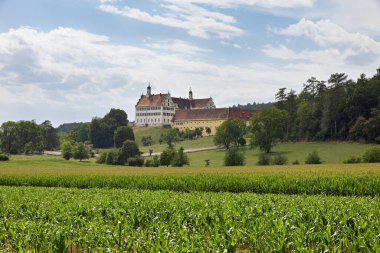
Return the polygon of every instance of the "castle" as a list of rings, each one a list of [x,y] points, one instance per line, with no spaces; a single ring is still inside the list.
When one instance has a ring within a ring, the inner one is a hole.
[[[174,114],[178,110],[207,109],[216,108],[212,98],[194,99],[193,97],[193,93],[190,89],[188,98],[184,98],[172,97],[170,93],[161,94],[152,94],[151,86],[149,85],[147,89],[146,95],[141,95],[141,96],[135,107],[135,126],[156,126],[171,125]]]

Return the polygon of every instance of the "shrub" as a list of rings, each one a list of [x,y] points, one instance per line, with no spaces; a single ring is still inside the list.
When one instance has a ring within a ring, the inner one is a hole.
[[[110,165],[114,165],[118,163],[118,155],[119,151],[116,149],[114,149],[106,153],[106,158],[105,163]]]
[[[159,167],[160,165],[160,161],[158,156],[154,156],[153,159],[152,166],[155,167]]]
[[[270,155],[266,153],[260,153],[258,158],[259,158],[257,163],[255,164],[260,165],[269,165],[271,161],[270,162],[271,158],[270,160]]]
[[[127,163],[128,158],[133,157],[139,156],[140,154],[139,148],[138,148],[137,144],[133,141],[128,140],[126,141],[125,141],[119,151],[118,160],[118,164],[122,165],[126,163]]]
[[[143,166],[148,167],[152,167],[153,165],[153,161],[149,159],[148,158],[145,162],[145,165]]]
[[[305,161],[305,164],[321,164],[322,162],[317,151],[312,151],[314,152],[309,153]]]
[[[144,159],[140,157],[136,156],[137,157],[130,157],[127,159],[127,163],[129,166],[133,166],[140,167],[144,165]]]
[[[276,154],[273,160],[273,164],[276,165],[285,165],[287,163],[288,159],[285,155],[278,153],[280,154]]]
[[[9,156],[5,154],[1,154],[0,152],[0,161],[9,161]]]
[[[64,159],[69,160],[73,157],[73,146],[70,141],[66,141],[62,143],[60,148],[61,148],[62,155]]]
[[[76,159],[77,159],[81,161],[84,159],[88,159],[90,158],[90,154],[91,152],[90,148],[83,143],[76,143],[78,144],[74,147],[73,158]]]
[[[352,156],[346,160],[345,160],[342,162],[346,164],[361,163],[361,158],[359,157]]]
[[[103,154],[102,152],[96,160],[97,163],[102,164],[106,163],[107,153],[108,152],[103,152]]]
[[[291,163],[294,165],[299,165],[301,163],[297,160],[296,160]]]
[[[175,148],[168,147],[161,153],[160,158],[160,164],[165,166],[169,166],[175,158],[176,152],[174,149]]]
[[[184,150],[182,146],[178,151],[174,157],[172,161],[172,166],[179,167],[183,167],[181,166],[187,165],[189,164],[189,160],[187,156],[184,152]]]
[[[374,147],[367,150],[366,151],[363,156],[363,161],[369,163],[375,163],[380,162],[380,148],[378,147]]]
[[[244,165],[245,161],[245,158],[243,153],[239,151],[238,147],[234,146],[233,146],[226,150],[226,153],[224,159],[224,165],[227,166],[239,166]]]

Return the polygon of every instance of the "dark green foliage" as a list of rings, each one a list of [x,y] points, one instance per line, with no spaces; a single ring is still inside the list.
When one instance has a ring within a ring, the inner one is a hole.
[[[141,157],[129,157],[127,160],[127,165],[129,166],[142,167],[144,164],[144,159]]]
[[[153,158],[152,165],[154,167],[159,167],[160,165],[160,160],[158,156],[154,156]]]
[[[284,135],[284,124],[287,120],[287,112],[273,107],[271,108],[265,109],[260,112],[253,115],[251,122],[250,128],[252,135],[251,142],[251,146],[258,147],[268,154],[277,141],[281,139]]]
[[[0,153],[0,161],[9,161],[9,156],[5,154]]]
[[[128,126],[127,114],[123,110],[117,109],[112,108],[109,113],[104,116],[104,118],[93,118],[90,125],[90,137],[91,141],[96,148],[103,148],[112,147],[114,144],[114,133],[117,128],[121,126]]]
[[[270,102],[268,103],[260,103],[252,102],[254,103],[249,103],[245,105],[240,105],[239,103],[236,107],[235,105],[232,107],[236,108],[235,107],[244,109],[248,109],[259,110],[272,107],[273,105],[274,104]]]
[[[170,147],[169,147],[164,150],[163,151],[160,156],[160,165],[167,166],[171,165],[176,155],[176,152],[174,148]]]
[[[117,128],[114,133],[114,139],[115,147],[118,148],[122,147],[123,144],[126,140],[135,141],[135,139],[132,127],[126,126],[121,126]]]
[[[271,161],[271,158],[269,154],[267,153],[260,153],[258,157],[258,160],[256,164],[259,165],[270,165]]]
[[[29,154],[38,153],[42,153],[45,147],[46,138],[45,133],[46,130],[44,125],[39,125],[32,121],[19,121],[17,122],[9,121],[2,124],[0,128],[0,151],[10,154],[18,154],[25,153]]]
[[[141,142],[143,146],[151,146],[153,143],[152,137],[150,135],[148,136],[144,136],[141,138]]]
[[[229,119],[225,121],[218,127],[217,126],[216,133],[214,139],[214,143],[217,145],[221,145],[228,149],[231,145],[239,146],[239,142],[242,143],[242,139],[244,139],[244,135],[246,134],[247,130],[245,121],[240,119]]]
[[[207,135],[208,133],[209,137],[212,131],[210,127],[206,127],[206,130],[205,128]]]
[[[238,147],[234,146],[233,146],[226,150],[226,151],[224,159],[224,165],[227,166],[241,166],[245,164],[245,158],[244,153],[239,150]]]
[[[75,122],[73,123],[66,123],[59,125],[57,129],[59,132],[63,132],[66,133],[74,130],[78,128],[82,123],[79,123]]]
[[[44,146],[46,150],[53,150],[58,149],[60,145],[59,144],[58,130],[53,127],[50,121],[46,120],[41,125],[44,129]]]
[[[187,156],[184,152],[184,150],[182,146],[175,155],[171,163],[172,166],[177,167],[181,167],[185,165],[189,165],[189,160]]]
[[[84,159],[89,159],[90,157],[91,152],[90,148],[83,143],[77,143],[74,147],[73,154],[73,158],[82,161]]]
[[[348,164],[361,163],[362,160],[361,157],[358,157],[352,156],[346,160],[343,161],[343,163]]]
[[[153,167],[153,161],[149,159],[146,159],[145,161],[145,165],[143,166],[148,167]]]
[[[312,151],[314,152],[309,153],[305,161],[305,164],[321,164],[322,162],[320,157],[317,151]]]
[[[272,162],[272,164],[277,165],[283,165],[287,164],[288,159],[284,154],[278,153],[275,155],[274,156]]]
[[[297,160],[296,160],[291,163],[294,165],[299,165],[301,163]]]
[[[128,158],[133,157],[140,156],[140,152],[138,147],[136,143],[133,141],[128,140],[124,142],[122,146],[119,150],[118,159],[118,164],[123,165],[127,163]]]
[[[374,147],[367,150],[366,151],[363,156],[363,162],[370,163],[376,163],[380,162],[380,148],[378,147]]]
[[[105,163],[109,165],[114,165],[118,164],[119,150],[117,149],[113,149],[109,151],[106,154],[106,156]]]
[[[108,152],[103,152],[101,153],[100,153],[96,160],[96,162],[100,164],[104,164],[106,163],[107,153]]]
[[[162,140],[167,143],[167,144],[169,147],[173,147],[173,144],[178,141],[178,131],[176,129],[172,128],[171,128],[162,135]]]
[[[74,148],[71,142],[67,141],[66,141],[62,143],[60,148],[61,150],[62,155],[64,159],[69,160],[73,157]]]

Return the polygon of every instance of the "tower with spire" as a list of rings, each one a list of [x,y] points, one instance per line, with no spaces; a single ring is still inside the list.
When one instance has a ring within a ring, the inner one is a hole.
[[[193,100],[193,93],[191,89],[191,88],[190,86],[189,96],[189,100]]]
[[[149,82],[147,89],[147,95],[150,96],[151,96],[151,86]]]

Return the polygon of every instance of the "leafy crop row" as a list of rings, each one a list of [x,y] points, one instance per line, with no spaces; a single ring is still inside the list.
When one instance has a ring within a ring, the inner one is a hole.
[[[374,197],[291,196],[281,195],[259,195],[247,193],[236,194],[230,193],[179,193],[168,191],[149,191],[106,189],[76,189],[21,187],[0,187],[0,251],[11,252],[129,252],[234,252],[238,251],[261,252],[327,252],[380,252],[380,198]]]
[[[300,176],[296,174],[290,175],[237,175],[222,175],[196,174],[194,175],[146,175],[114,176],[87,176],[83,175],[71,176],[39,176],[5,175],[0,178],[0,185],[7,186],[38,186],[49,187],[102,188],[134,189],[153,190],[169,190],[183,192],[199,191],[216,192],[231,192],[238,193],[242,192],[261,193],[288,194],[321,194],[341,196],[380,196],[380,177],[371,175],[346,175],[324,176],[318,175]]]

